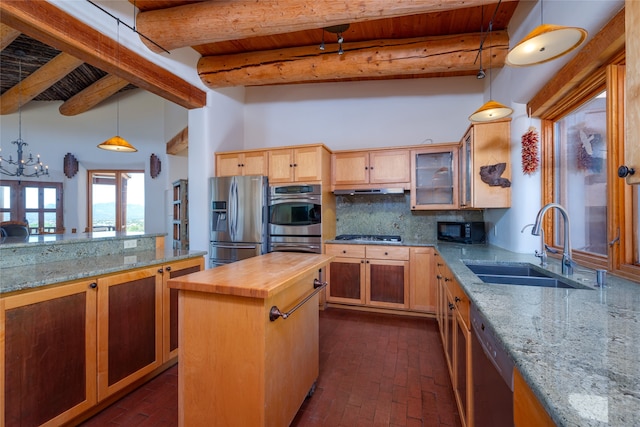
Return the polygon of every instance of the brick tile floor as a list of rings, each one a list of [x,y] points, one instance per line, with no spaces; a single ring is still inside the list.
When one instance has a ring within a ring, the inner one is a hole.
[[[412,426],[461,426],[455,403],[435,320],[351,311],[331,308],[320,312],[320,373],[313,396],[305,401],[291,425],[297,427]],[[173,367],[82,424],[83,427],[118,426],[177,426],[177,367]]]

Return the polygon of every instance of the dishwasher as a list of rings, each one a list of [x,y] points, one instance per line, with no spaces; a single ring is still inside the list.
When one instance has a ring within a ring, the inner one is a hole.
[[[470,310],[470,316],[472,327],[472,364],[473,386],[473,413],[474,427],[489,427],[514,426],[513,413],[513,362],[502,345],[494,335],[483,316],[472,303]]]

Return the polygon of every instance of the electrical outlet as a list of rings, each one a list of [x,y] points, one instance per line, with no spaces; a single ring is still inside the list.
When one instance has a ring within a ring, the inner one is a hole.
[[[133,255],[129,256],[125,256],[124,259],[124,264],[135,264],[137,261],[137,257],[136,255]]]
[[[124,249],[134,248],[137,247],[137,240],[133,239],[131,240],[125,240],[124,243]]]

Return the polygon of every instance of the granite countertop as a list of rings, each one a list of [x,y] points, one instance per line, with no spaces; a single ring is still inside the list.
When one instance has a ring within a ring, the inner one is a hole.
[[[526,286],[484,284],[463,262],[467,260],[481,262],[523,262],[539,265],[539,259],[531,255],[513,253],[490,245],[463,245],[439,243],[435,246],[475,306],[480,310],[531,388],[558,426],[598,427],[603,426],[640,426],[640,284],[608,274],[605,288],[596,288],[595,270],[578,267],[570,278],[589,288],[586,289],[561,289]],[[559,260],[551,259],[546,269],[561,276]]]
[[[286,252],[273,252],[264,255],[250,258],[211,269],[172,279],[167,283],[170,288],[192,291],[266,299],[283,291],[291,285],[296,283],[299,278],[328,264],[334,257],[329,255]]]
[[[145,250],[113,254],[105,254],[92,256],[86,255],[71,259],[39,263],[13,267],[3,267],[0,272],[0,294],[81,279],[133,269],[151,266],[205,255],[207,251],[188,251],[169,248],[159,250]]]

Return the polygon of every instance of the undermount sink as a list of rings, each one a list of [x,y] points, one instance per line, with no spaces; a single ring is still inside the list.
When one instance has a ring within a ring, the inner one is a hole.
[[[554,276],[541,270],[530,264],[490,264],[484,263],[480,264],[468,263],[464,264],[481,279],[484,283],[499,284],[564,288],[591,289]]]

